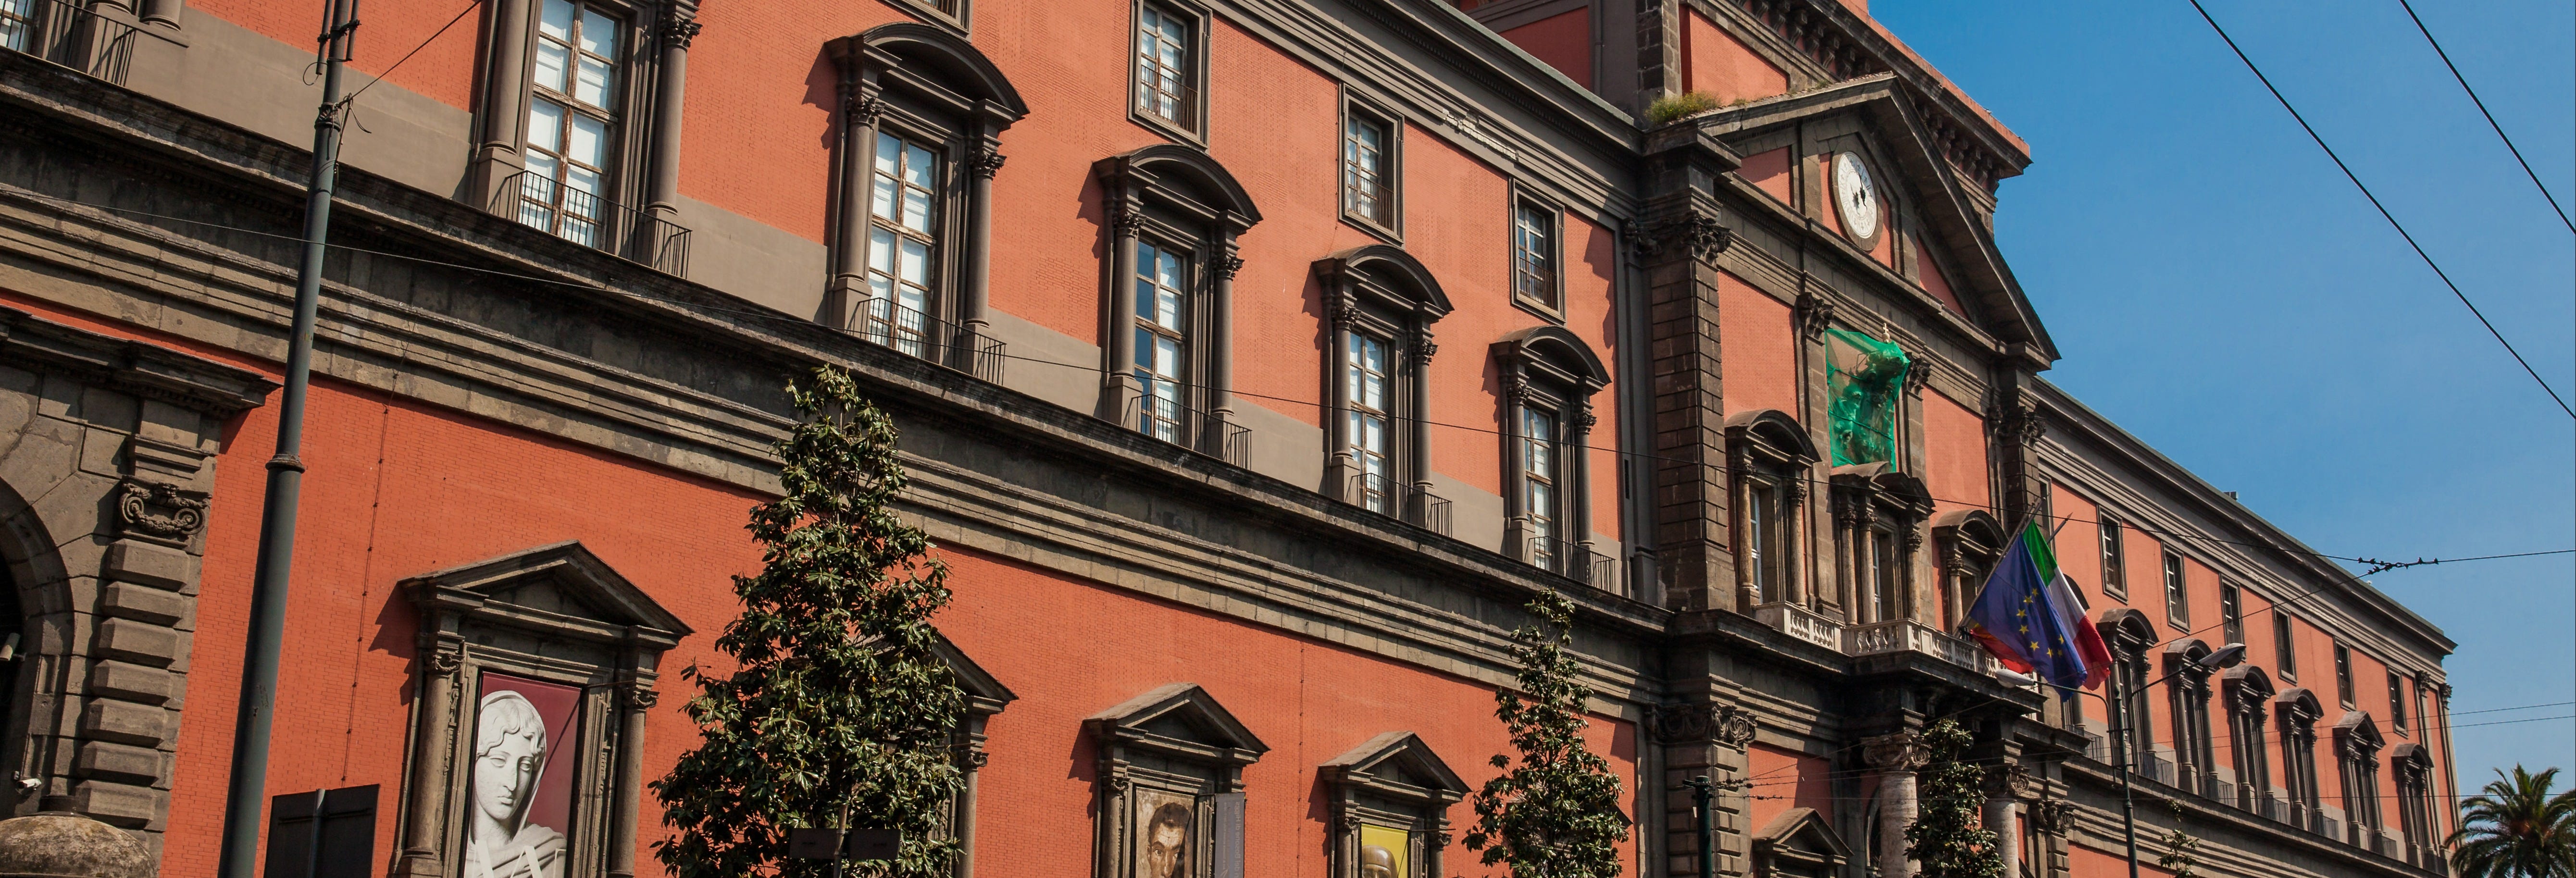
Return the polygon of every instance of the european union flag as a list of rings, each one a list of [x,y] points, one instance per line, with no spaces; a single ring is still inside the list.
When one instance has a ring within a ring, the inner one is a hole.
[[[2067,630],[2066,619],[2080,618],[2080,609],[2057,606],[2061,597],[2050,588],[2054,564],[2043,544],[2034,548],[2033,541],[2045,539],[2032,526],[2016,536],[1969,611],[1966,629],[2003,664],[2019,672],[2032,674],[2069,692],[2086,685],[2090,667],[2078,644],[2079,632]]]

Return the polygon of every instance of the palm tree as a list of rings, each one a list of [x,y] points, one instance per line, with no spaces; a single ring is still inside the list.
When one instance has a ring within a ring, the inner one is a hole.
[[[2460,826],[2450,839],[2453,863],[2462,878],[2576,878],[2576,790],[2550,795],[2557,769],[2551,768],[2534,775],[2517,764],[2509,777],[2497,769],[2499,779],[2486,785],[2482,794],[2460,802]]]

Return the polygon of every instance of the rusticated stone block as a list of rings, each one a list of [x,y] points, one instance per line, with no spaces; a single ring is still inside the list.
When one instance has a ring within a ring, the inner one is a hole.
[[[162,626],[174,626],[187,618],[190,599],[178,593],[123,581],[111,582],[103,594],[100,603],[102,615],[140,621]]]
[[[146,787],[99,780],[88,780],[75,785],[72,795],[72,810],[107,824],[124,828],[141,828],[151,823],[160,815],[163,792]]]
[[[162,754],[159,750],[92,740],[81,742],[74,766],[74,773],[79,777],[128,783],[148,787],[158,780],[162,767]]]
[[[169,738],[171,714],[161,707],[106,699],[94,699],[86,706],[81,716],[80,730],[83,738],[152,747]]]
[[[90,695],[156,705],[165,703],[177,695],[179,679],[167,670],[120,662],[104,661],[93,666],[88,691]]]
[[[100,623],[98,637],[94,645],[95,654],[101,657],[158,667],[166,667],[178,659],[182,642],[179,633],[167,627],[128,619],[109,619]]]
[[[119,540],[108,547],[102,565],[103,573],[114,579],[148,585],[168,590],[177,590],[196,580],[201,571],[201,560],[181,549],[131,540]]]

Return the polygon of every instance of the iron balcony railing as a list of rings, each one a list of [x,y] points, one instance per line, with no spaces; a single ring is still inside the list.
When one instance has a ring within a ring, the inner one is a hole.
[[[567,240],[643,264],[672,275],[686,277],[689,262],[691,230],[535,172],[523,170],[505,177],[496,193],[493,211]]]
[[[1451,505],[1449,501],[1411,485],[1400,483],[1381,473],[1360,473],[1351,477],[1349,498],[1355,505],[1424,527],[1445,536],[1451,534]]]
[[[1616,559],[1588,549],[1582,543],[1551,536],[1535,536],[1528,539],[1526,560],[1533,565],[1557,574],[1586,583],[1604,591],[1621,592]]]
[[[0,0],[0,48],[32,56],[117,85],[125,85],[140,27],[62,0]]]
[[[1122,425],[1144,434],[1241,467],[1248,464],[1249,429],[1230,423],[1212,413],[1182,405],[1175,399],[1160,397],[1148,393],[1129,400],[1122,414]],[[1180,398],[1190,398],[1192,387],[1180,387]]]
[[[888,299],[874,297],[861,301],[854,319],[856,325],[849,331],[870,342],[968,374],[989,384],[1002,384],[1006,359],[1006,343],[985,335],[974,328],[945,321]]]

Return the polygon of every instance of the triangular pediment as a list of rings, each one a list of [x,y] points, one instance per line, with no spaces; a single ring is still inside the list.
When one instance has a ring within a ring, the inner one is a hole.
[[[575,540],[523,550],[404,579],[399,585],[417,605],[444,612],[470,615],[500,624],[543,629],[551,633],[605,640],[635,639],[667,646],[693,632],[691,628]]]
[[[1323,776],[1328,782],[1355,784],[1385,794],[1426,802],[1453,802],[1463,798],[1470,788],[1416,734],[1406,731],[1389,731],[1373,737],[1321,766]]]
[[[942,634],[937,636],[932,650],[949,668],[966,697],[970,711],[982,714],[998,713],[1010,702],[1016,700],[1017,696]]]
[[[1911,206],[1932,265],[1922,270],[1937,272],[1968,313],[1961,319],[2002,342],[2028,344],[2036,355],[2054,361],[2055,347],[1994,242],[1982,210],[1973,204],[1992,204],[1986,192],[1970,192],[1951,169],[1928,126],[1894,73],[1852,79],[1819,89],[1764,99],[1700,115],[1692,124],[1743,156],[1768,151],[1782,128],[1848,115],[1862,136],[1855,150],[1872,169],[1871,180]],[[1937,306],[1938,295],[1927,289],[1923,294]]]
[[[1086,719],[1086,725],[1105,738],[1125,743],[1146,745],[1190,755],[1239,762],[1252,762],[1269,748],[1196,683],[1173,683],[1152,690]]]
[[[1830,826],[1830,822],[1812,808],[1797,807],[1782,812],[1754,836],[1757,852],[1776,858],[1786,858],[1810,863],[1837,866],[1849,858],[1851,851]]]

